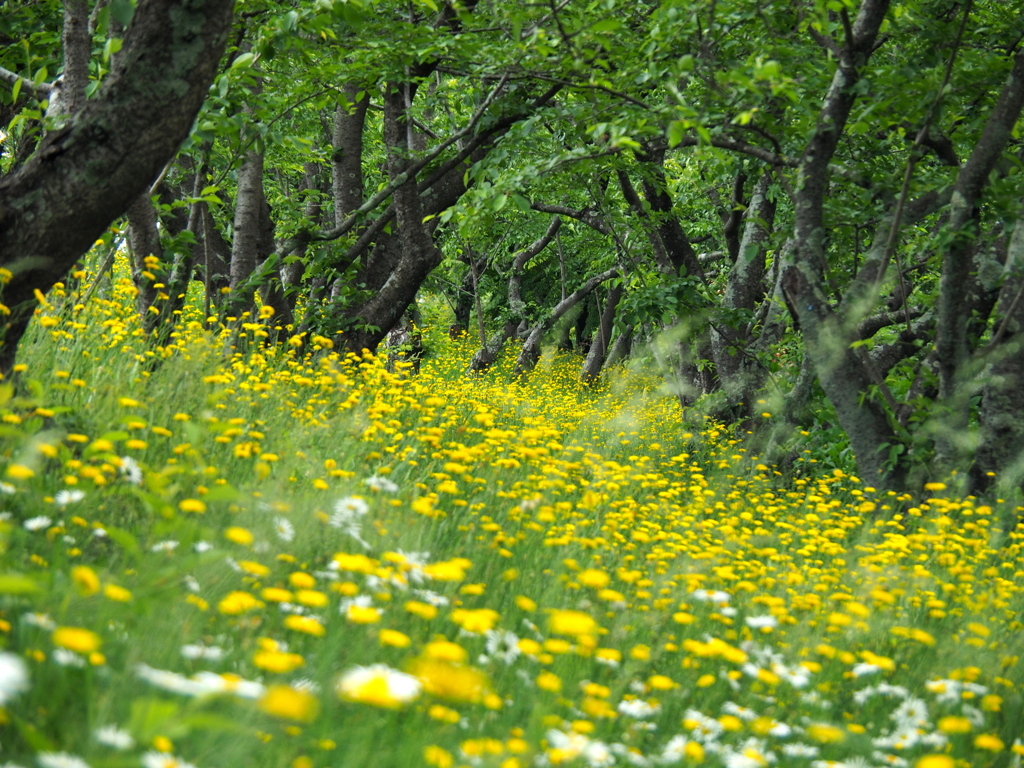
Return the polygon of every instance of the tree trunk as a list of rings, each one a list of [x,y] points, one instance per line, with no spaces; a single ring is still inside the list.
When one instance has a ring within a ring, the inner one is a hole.
[[[855,87],[873,50],[879,28],[888,10],[889,0],[864,0],[839,55],[837,68],[819,114],[817,125],[800,159],[795,200],[795,243],[794,264],[786,268],[781,277],[781,286],[794,321],[803,333],[805,348],[814,364],[819,380],[849,438],[861,474],[868,482],[886,487],[902,487],[905,469],[895,449],[901,442],[888,419],[883,404],[865,396],[873,382],[863,360],[850,347],[850,332],[830,305],[823,284],[825,261],[823,210],[828,188],[828,165],[834,154],[857,95]]]
[[[969,475],[970,493],[980,494],[989,489],[997,479],[1002,490],[1021,486],[1024,479],[1024,388],[1024,218],[1018,218],[1007,252],[1004,281],[999,302],[998,321],[988,348],[990,363],[985,375],[979,414],[979,438]]]
[[[350,350],[359,353],[363,349],[375,349],[387,332],[396,325],[413,300],[422,283],[433,269],[441,262],[442,256],[423,222],[424,210],[414,174],[393,191],[397,235],[401,250],[398,262],[381,288],[359,311],[360,326],[346,334],[345,341]],[[411,118],[410,111],[413,89],[410,82],[386,85],[384,97],[384,128],[389,178],[396,183],[403,177],[409,164],[408,153],[411,148]]]
[[[16,172],[0,180],[0,265],[14,273],[0,296],[12,313],[3,317],[0,373],[8,374],[13,367],[17,346],[37,305],[34,291],[47,292],[139,194],[146,190],[189,133],[217,69],[231,23],[233,0],[147,0],[138,7],[120,53],[99,92],[63,127],[45,136],[34,156]]]
[[[623,294],[623,288],[621,282],[613,285],[609,290],[605,305],[598,327],[595,332],[591,347],[581,372],[581,378],[584,383],[589,384],[597,381],[605,361],[607,352],[611,343],[611,337],[616,311]]]
[[[772,174],[767,170],[759,181],[751,197],[745,216],[743,231],[736,250],[736,257],[728,279],[722,305],[728,315],[712,327],[710,340],[712,355],[719,381],[732,407],[739,406],[744,417],[749,418],[753,413],[753,401],[757,391],[764,387],[765,369],[757,361],[752,350],[753,323],[746,320],[764,297],[765,256],[775,213],[775,203],[767,197]]]
[[[558,304],[545,319],[535,325],[530,331],[523,345],[515,366],[515,375],[520,376],[531,371],[536,365],[540,358],[540,342],[544,334],[561,318],[581,301],[588,297],[595,288],[608,280],[619,276],[619,271],[615,269],[610,269],[591,278],[575,291]]]
[[[131,255],[131,274],[134,285],[137,291],[136,304],[146,335],[150,335],[159,323],[160,310],[156,285],[163,282],[164,267],[162,263],[164,256],[158,228],[157,213],[147,189],[135,199],[127,209],[128,227],[128,238]]]
[[[253,309],[253,286],[249,283],[257,264],[263,211],[265,203],[263,188],[263,170],[264,160],[262,152],[252,149],[247,152],[238,174],[230,268],[230,297],[226,311],[229,316],[240,317]]]

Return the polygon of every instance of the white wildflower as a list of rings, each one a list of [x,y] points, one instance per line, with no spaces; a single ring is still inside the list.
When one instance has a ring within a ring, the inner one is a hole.
[[[0,707],[5,705],[20,693],[28,690],[30,686],[27,666],[19,656],[10,653],[0,652]]]
[[[80,501],[85,498],[85,493],[79,489],[66,489],[57,492],[54,497],[54,501],[59,507],[64,507],[70,504]]]
[[[275,532],[279,540],[286,542],[290,542],[294,539],[295,531],[294,525],[290,521],[283,517],[277,517],[274,522]]]
[[[399,486],[388,478],[374,475],[363,480],[364,484],[373,491],[391,493],[395,493],[399,490]]]
[[[133,737],[126,731],[112,725],[102,727],[96,730],[93,735],[96,741],[105,746],[122,751],[133,748],[135,744]]]
[[[23,527],[27,530],[32,531],[36,531],[47,528],[51,525],[52,521],[50,517],[43,515],[39,515],[28,519],[23,522]]]

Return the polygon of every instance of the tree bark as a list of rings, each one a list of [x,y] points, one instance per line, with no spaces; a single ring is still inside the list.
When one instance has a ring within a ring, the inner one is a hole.
[[[1024,478],[1024,390],[1024,218],[1019,216],[1007,252],[1004,280],[999,300],[997,322],[987,351],[990,363],[985,374],[979,416],[979,438],[969,476],[970,493],[980,494],[985,492],[997,481],[1002,488],[1020,487]]]
[[[47,292],[141,192],[145,191],[188,134],[218,67],[231,23],[233,0],[147,0],[137,9],[120,54],[99,92],[63,127],[46,136],[33,157],[16,172],[0,180],[0,265],[13,273],[0,298],[10,310],[1,323],[0,372],[8,374],[13,366],[18,344],[37,305],[34,291]]]
[[[799,161],[795,200],[795,244],[794,263],[781,275],[781,286],[791,313],[803,334],[807,352],[813,362],[820,382],[849,438],[861,474],[869,482],[887,487],[902,486],[905,469],[885,448],[898,446],[901,442],[880,403],[865,396],[873,382],[863,361],[850,347],[849,331],[831,307],[824,288],[825,249],[824,204],[828,189],[828,168],[857,97],[856,86],[874,47],[879,28],[888,10],[889,0],[864,0],[839,56],[838,66],[821,108],[816,127]]]
[[[616,311],[623,294],[623,288],[620,282],[613,285],[609,290],[605,305],[589,351],[581,372],[581,379],[584,383],[589,384],[596,382],[599,377],[611,344],[611,337]]]
[[[747,419],[753,414],[753,401],[756,393],[764,384],[765,370],[751,354],[753,323],[741,323],[743,318],[753,311],[765,293],[764,279],[766,250],[775,216],[775,203],[767,197],[772,174],[767,170],[758,182],[747,207],[743,229],[736,251],[736,257],[728,278],[722,306],[731,317],[726,317],[712,328],[710,341],[713,359],[720,384],[728,397],[730,406],[739,408]]]
[[[515,366],[515,372],[517,376],[527,373],[535,367],[540,358],[540,342],[544,333],[551,329],[556,322],[593,291],[596,287],[610,279],[620,276],[617,267],[596,275],[588,280],[579,288],[558,304],[545,319],[535,325],[530,331],[525,341]]]

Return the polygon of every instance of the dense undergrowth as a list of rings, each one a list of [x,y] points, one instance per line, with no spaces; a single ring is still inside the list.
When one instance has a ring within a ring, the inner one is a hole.
[[[231,334],[209,334],[192,304],[168,347],[152,351],[137,328],[128,280],[84,306],[52,294],[23,352],[19,387],[2,387],[3,565],[0,580],[0,764],[54,766],[522,766],[535,765],[916,766],[923,768],[1019,765],[1024,733],[1020,663],[1024,528],[1004,523],[1018,512],[945,497],[937,481],[924,501],[882,493],[843,470],[812,471],[784,482],[718,423],[685,424],[655,375],[632,370],[589,390],[576,383],[577,361],[549,356],[527,381],[510,383],[506,368],[473,379],[463,375],[473,346],[435,333],[421,374],[389,373],[380,360],[345,358],[316,336],[264,345],[270,319],[244,324],[230,355]]]

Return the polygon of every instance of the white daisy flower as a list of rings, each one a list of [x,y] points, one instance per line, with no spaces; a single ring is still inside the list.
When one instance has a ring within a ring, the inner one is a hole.
[[[39,752],[36,756],[37,761],[40,768],[89,768],[88,764],[84,759],[66,752]]]
[[[52,521],[50,517],[43,515],[39,515],[28,519],[23,522],[23,527],[27,530],[32,531],[36,531],[47,528],[51,525]]]
[[[363,483],[373,491],[391,493],[395,493],[399,490],[399,486],[388,478],[374,475],[368,478],[364,479]]]
[[[4,705],[20,693],[29,689],[30,685],[27,665],[20,657],[12,653],[0,652],[0,707]]]
[[[85,494],[82,490],[76,489],[64,489],[56,493],[54,497],[54,501],[58,506],[63,507],[76,502],[80,501],[85,498]]]
[[[207,646],[203,644],[187,644],[180,647],[180,652],[183,657],[190,660],[195,660],[202,659],[212,661],[219,661],[226,655],[224,650],[217,646]]]
[[[290,542],[294,539],[295,529],[292,523],[284,517],[277,517],[274,522],[275,532],[279,540],[286,542]]]
[[[138,486],[142,484],[143,480],[143,472],[141,467],[135,459],[131,457],[121,457],[121,464],[119,468],[120,472],[130,484]]]
[[[144,768],[196,768],[193,764],[187,762],[168,752],[150,751],[142,755],[141,761]]]
[[[122,751],[133,748],[135,744],[133,737],[126,731],[112,725],[102,727],[96,730],[93,735],[96,741],[105,746]]]

